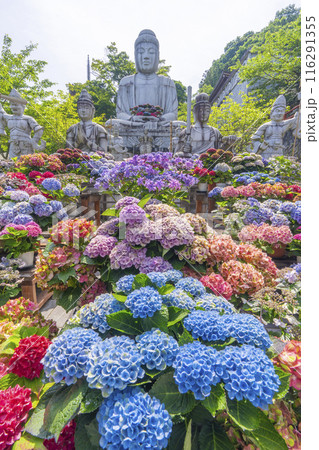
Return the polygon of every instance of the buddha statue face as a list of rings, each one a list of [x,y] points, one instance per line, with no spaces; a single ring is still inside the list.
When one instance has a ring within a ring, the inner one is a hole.
[[[281,106],[278,106],[271,111],[270,118],[275,121],[282,121],[284,117],[285,113],[285,107]]]
[[[16,116],[22,116],[24,112],[25,106],[21,104],[14,102],[10,102],[10,106],[12,113]]]
[[[145,74],[151,74],[156,72],[158,68],[159,60],[159,54],[158,47],[154,44],[150,42],[141,42],[136,46],[135,53],[135,61],[138,72]]]
[[[93,106],[86,102],[79,102],[77,106],[77,109],[79,117],[82,121],[85,121],[92,120],[94,116],[95,109]]]
[[[208,122],[211,111],[211,107],[209,103],[202,103],[202,104],[195,106],[193,112],[194,112],[195,120],[203,124],[207,123]]]

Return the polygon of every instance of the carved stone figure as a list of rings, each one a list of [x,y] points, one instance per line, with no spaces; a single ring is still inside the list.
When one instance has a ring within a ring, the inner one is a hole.
[[[195,104],[193,108],[193,113],[195,120],[195,124],[190,127],[190,134],[187,134],[187,130],[185,129],[180,133],[179,140],[176,149],[176,153],[181,151],[185,154],[203,153],[210,148],[224,148],[236,140],[236,136],[232,136],[223,137],[217,128],[212,127],[207,123],[209,119],[211,111],[211,107],[208,94],[204,93],[196,95]]]
[[[15,89],[12,89],[9,96],[0,94],[0,98],[10,101],[10,106],[13,114],[7,114],[0,104],[0,135],[6,135],[5,127],[8,127],[10,133],[8,158],[20,157],[21,155],[32,154],[36,150],[42,150],[46,147],[46,142],[42,140],[40,146],[38,143],[42,136],[43,132],[43,128],[37,123],[35,119],[30,116],[23,114],[27,103]],[[31,137],[32,131],[33,133],[33,137]]]
[[[296,113],[293,119],[283,120],[286,109],[286,98],[281,94],[275,101],[272,107],[270,115],[271,121],[261,125],[252,137],[253,152],[261,154],[266,159],[277,156],[283,156],[285,153],[284,138],[289,129],[297,133],[297,137],[300,138],[300,128],[298,127],[299,119],[298,121],[299,113]]]
[[[140,154],[151,153],[152,151],[152,147],[153,139],[152,137],[148,135],[148,130],[144,130],[144,135],[139,138],[140,144]]]
[[[107,133],[103,126],[93,122],[92,121],[95,112],[95,108],[90,94],[84,89],[83,89],[77,102],[77,109],[79,117],[82,120],[68,129],[66,138],[67,142],[67,147],[78,148],[85,152],[93,152],[98,151],[107,152]]]
[[[141,122],[146,120],[139,116],[132,116],[130,109],[136,106],[145,104],[158,105],[164,110],[161,118],[149,117],[148,121],[154,121],[169,122],[177,119],[178,106],[177,95],[175,84],[169,77],[156,74],[159,62],[159,43],[153,31],[146,29],[140,32],[138,37],[135,42],[135,61],[137,70],[137,74],[124,77],[120,82],[117,97],[117,118],[126,121]]]

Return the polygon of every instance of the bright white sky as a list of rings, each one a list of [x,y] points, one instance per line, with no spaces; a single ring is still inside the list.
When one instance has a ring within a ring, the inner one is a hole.
[[[266,0],[262,1],[250,0],[162,0],[35,0],[0,0],[0,34],[1,44],[5,33],[13,39],[13,51],[17,52],[31,42],[39,45],[32,58],[48,61],[44,76],[54,82],[58,83],[57,88],[64,90],[67,82],[86,82],[87,57],[103,59],[105,47],[112,42],[116,43],[119,50],[127,52],[134,61],[134,41],[142,29],[147,28],[154,30],[160,44],[160,57],[172,66],[170,76],[187,86],[191,85],[196,93],[203,73],[210,67],[213,60],[219,58],[228,42],[249,31],[259,31],[273,19],[277,11],[289,5],[290,0]],[[295,1],[296,8],[300,6],[300,1]]]

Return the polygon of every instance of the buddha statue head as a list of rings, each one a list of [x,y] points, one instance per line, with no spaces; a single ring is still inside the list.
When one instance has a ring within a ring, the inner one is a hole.
[[[77,109],[79,117],[82,121],[89,121],[93,119],[95,111],[95,108],[90,94],[84,89],[83,89],[78,99],[77,104]]]
[[[150,30],[146,29],[140,32],[138,37],[135,42],[135,60],[137,71],[146,75],[156,73],[158,69],[159,59],[159,43],[154,32]]]
[[[270,114],[270,118],[275,121],[278,122],[282,121],[284,118],[285,113],[286,109],[286,100],[283,94],[277,97],[277,98],[273,104],[272,107]]]
[[[198,123],[204,124],[208,122],[211,111],[211,107],[208,94],[204,93],[200,93],[202,94],[198,94],[195,98],[195,103],[193,107],[193,113],[195,120],[195,122],[200,122]]]

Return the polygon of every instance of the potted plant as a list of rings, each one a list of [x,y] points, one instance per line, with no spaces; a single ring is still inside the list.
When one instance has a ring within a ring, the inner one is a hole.
[[[34,252],[39,246],[40,236],[42,232],[41,228],[34,222],[30,222],[25,225],[8,224],[0,233],[0,241],[2,244],[3,250],[7,253],[8,257],[20,257],[25,263],[25,268],[33,266]]]

